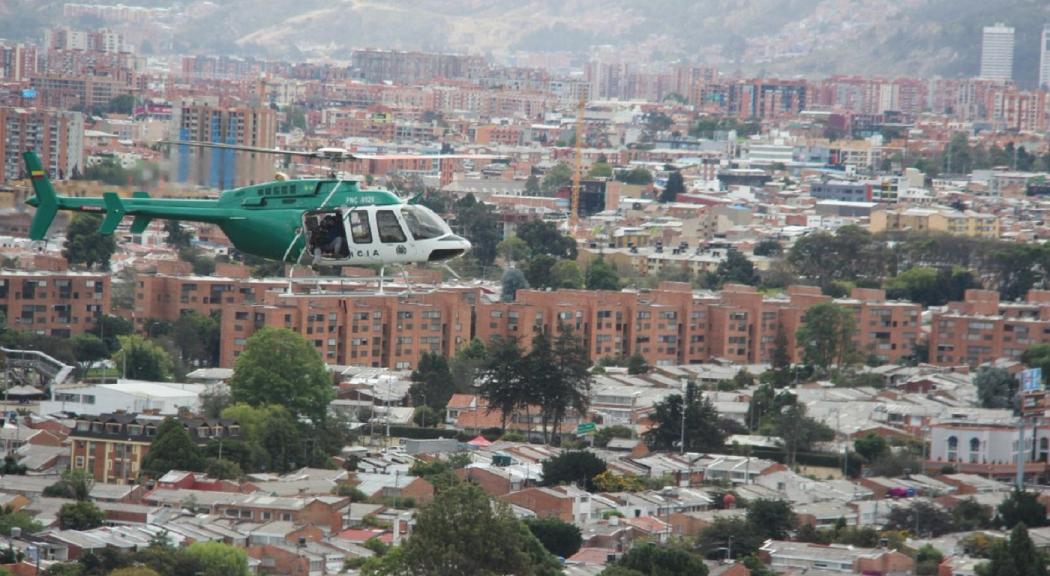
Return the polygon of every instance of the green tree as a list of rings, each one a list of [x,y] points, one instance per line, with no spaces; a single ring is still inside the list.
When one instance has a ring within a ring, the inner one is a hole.
[[[784,443],[784,449],[790,465],[795,466],[798,451],[807,452],[812,450],[817,443],[833,440],[835,435],[833,430],[826,425],[806,415],[805,405],[796,402],[784,406],[777,412],[769,413],[764,419],[759,432],[763,434],[780,437]]]
[[[189,433],[177,419],[168,418],[160,425],[147,453],[142,462],[141,468],[143,473],[154,478],[159,478],[171,470],[192,471],[203,471],[205,464],[200,448],[195,444]]]
[[[640,166],[627,171],[621,171],[616,173],[616,179],[627,184],[640,185],[647,185],[652,183],[653,181],[652,173],[645,168]]]
[[[752,253],[757,256],[767,256],[772,257],[781,256],[783,252],[783,247],[779,241],[770,238],[766,238],[758,242],[754,247]]]
[[[545,254],[556,258],[574,260],[577,256],[577,245],[575,240],[571,237],[561,233],[555,223],[538,219],[531,219],[519,225],[517,231],[517,237],[526,243],[534,257],[541,254]]]
[[[869,433],[863,437],[857,438],[854,442],[854,450],[864,458],[866,462],[873,462],[880,457],[889,451],[889,446],[885,439],[873,433]]]
[[[241,469],[249,472],[262,471],[273,471],[282,472],[291,469],[293,463],[303,463],[304,457],[301,435],[297,422],[284,406],[276,405],[267,405],[255,407],[242,403],[228,407],[222,411],[222,417],[236,421],[241,426],[242,439],[229,439],[224,442],[223,456],[238,463]],[[217,446],[209,445],[208,452],[217,455]],[[322,443],[327,434],[320,434]]]
[[[599,161],[592,164],[587,174],[587,178],[612,178],[613,174],[613,168],[606,162]]]
[[[664,203],[668,203],[675,202],[679,194],[685,193],[685,189],[684,180],[680,172],[676,170],[670,173],[666,184],[659,197],[659,202]]]
[[[731,283],[751,285],[757,285],[760,280],[752,262],[740,251],[731,247],[727,252],[726,259],[720,262],[716,270],[715,275],[720,283]]]
[[[64,504],[60,509],[58,515],[59,527],[64,530],[89,530],[101,526],[104,520],[104,512],[93,503],[86,501],[80,501],[76,502]]]
[[[628,439],[634,438],[634,431],[629,427],[621,425],[615,425],[602,428],[597,431],[594,436],[594,445],[597,447],[606,447],[610,441],[615,438]]]
[[[169,246],[176,249],[184,249],[190,247],[193,237],[192,233],[183,228],[180,222],[176,220],[165,220],[165,230],[166,232],[165,243]]]
[[[564,484],[577,484],[589,491],[595,491],[593,478],[607,469],[606,462],[588,450],[564,451],[557,456],[542,461],[543,473],[543,485],[552,486]]]
[[[633,545],[614,566],[626,569],[645,576],[662,576],[685,575],[707,576],[708,570],[701,557],[694,554],[685,547],[673,545],[660,545],[649,542],[644,542]],[[603,576],[609,573],[608,569],[602,572]]]
[[[616,291],[620,290],[620,280],[619,275],[615,267],[600,256],[598,259],[591,263],[587,270],[585,280],[585,285],[588,290],[605,290]]]
[[[535,391],[540,404],[543,433],[546,438],[548,423],[555,434],[560,434],[563,418],[570,408],[580,415],[586,414],[592,376],[585,342],[568,325],[560,324],[557,337],[552,346],[548,337],[542,333],[533,338],[533,345],[524,365],[528,370],[525,380]]]
[[[852,339],[856,328],[854,318],[850,311],[834,303],[824,302],[813,305],[803,314],[802,325],[796,334],[797,343],[801,348],[804,361],[825,371],[835,364],[844,365],[850,362],[854,354]]]
[[[468,195],[456,201],[453,207],[456,225],[460,231],[472,244],[471,253],[483,267],[491,266],[498,254],[497,247],[502,238],[497,216],[491,207],[477,200],[472,194]]]
[[[199,561],[203,569],[202,576],[246,576],[250,573],[247,552],[242,548],[238,548],[221,542],[211,541],[195,542],[186,548],[185,554]]]
[[[185,364],[193,366],[214,366],[218,364],[219,358],[221,328],[219,321],[211,316],[207,316],[194,312],[182,316],[172,324],[172,338],[181,355],[181,359]]]
[[[791,378],[791,352],[787,332],[782,322],[778,322],[774,338],[774,345],[771,356],[771,382],[775,388],[783,388],[790,384]]]
[[[789,531],[793,530],[798,522],[789,502],[781,500],[759,499],[749,502],[746,517],[749,523],[762,535],[763,539],[775,539],[782,540],[786,538]]]
[[[1039,501],[1035,493],[1014,489],[1010,495],[999,504],[996,523],[1006,529],[1012,529],[1019,524],[1026,526],[1041,527],[1050,524],[1047,519],[1046,507]]]
[[[105,342],[110,353],[116,352],[120,347],[119,337],[134,334],[134,327],[131,322],[119,316],[111,315],[100,315],[90,330],[89,333],[99,337]]]
[[[506,430],[506,422],[516,409],[526,406],[538,397],[527,384],[525,376],[527,370],[526,363],[517,339],[512,337],[498,337],[493,339],[489,347],[489,359],[482,371],[480,394],[487,399],[489,411],[499,411],[501,418],[501,428]]]
[[[978,576],[1047,576],[1047,559],[1045,555],[1036,550],[1024,523],[1018,523],[1011,531],[1009,539],[996,542],[992,547],[990,555],[990,561],[977,567]]]
[[[485,345],[481,340],[473,339],[470,343],[458,350],[450,362],[450,372],[452,376],[456,391],[463,393],[468,392],[473,393],[477,378],[488,362],[488,351]]]
[[[988,509],[971,497],[958,502],[951,512],[954,524],[959,531],[970,531],[988,528],[991,523],[991,517]]]
[[[927,544],[917,550],[915,556],[915,572],[916,576],[937,576],[938,572],[938,568],[943,559],[943,555],[935,548],[931,545]]]
[[[582,535],[580,529],[574,525],[563,521],[556,517],[547,517],[545,518],[533,518],[524,520],[526,525],[532,533],[549,552],[558,557],[567,558],[576,553],[582,545]]]
[[[412,382],[409,393],[414,406],[428,406],[435,411],[443,411],[447,405],[454,392],[454,384],[447,359],[442,354],[434,352],[426,352],[421,357],[416,369],[412,372],[410,378]]]
[[[508,268],[504,273],[501,279],[501,300],[505,302],[513,302],[516,296],[517,291],[523,289],[528,289],[530,286],[525,274],[519,269],[515,268]]]
[[[525,194],[528,196],[538,196],[541,191],[540,184],[539,180],[535,174],[530,174],[525,182]]]
[[[835,233],[819,232],[809,234],[798,239],[788,253],[787,259],[800,276],[814,281],[823,288],[831,285],[833,281],[844,280],[876,284],[882,281],[894,260],[890,250],[867,230],[852,225],[839,228]]]
[[[204,471],[209,477],[222,480],[227,479],[237,480],[244,476],[243,470],[237,462],[224,458],[208,458],[206,461]]]
[[[497,244],[497,252],[509,262],[516,262],[527,261],[532,255],[532,251],[527,243],[517,235],[511,235]]]
[[[934,537],[955,531],[955,527],[952,521],[952,516],[940,506],[921,500],[915,500],[908,506],[893,507],[887,517],[887,528],[893,530],[903,530],[912,531],[917,537]]]
[[[23,535],[28,536],[42,530],[43,526],[30,515],[24,512],[19,511],[15,511],[8,506],[0,509],[0,534],[6,537],[10,537],[11,533],[11,529],[16,527],[20,529]]]
[[[573,168],[568,164],[564,162],[560,162],[549,170],[542,180],[540,186],[543,193],[549,196],[554,194],[562,187],[572,182]]]
[[[121,347],[112,357],[113,364],[129,378],[150,381],[166,381],[171,379],[173,375],[173,363],[171,357],[166,350],[152,341],[146,339],[141,336],[133,335],[117,337]]]
[[[436,426],[441,420],[440,412],[424,404],[425,405],[416,406],[413,412],[413,422],[420,427],[427,427]]]
[[[705,557],[719,560],[730,557],[729,548],[730,542],[732,546],[731,558],[738,558],[755,554],[764,542],[761,531],[756,530],[754,525],[744,518],[729,518],[721,517],[699,532],[697,539],[698,548]]]
[[[316,424],[325,420],[329,403],[334,396],[332,381],[317,350],[299,334],[288,329],[267,327],[260,330],[250,337],[244,350],[236,360],[234,374],[229,383],[233,400],[256,406],[274,404],[285,405],[294,416],[306,416]]]
[[[134,113],[135,100],[135,96],[130,94],[123,94],[114,97],[108,102],[107,109],[109,113],[112,113],[126,115],[130,115]]]
[[[113,235],[101,235],[98,230],[102,222],[101,216],[94,214],[79,212],[72,217],[66,233],[66,239],[63,249],[63,255],[72,267],[81,264],[89,268],[97,268],[108,270],[111,257],[117,247]]]
[[[87,501],[94,485],[94,481],[92,477],[86,470],[70,468],[64,471],[61,476],[60,480],[46,487],[43,492],[43,496],[74,499],[78,501]]]
[[[576,262],[568,260],[558,260],[551,268],[550,272],[553,286],[559,289],[578,289],[583,287],[584,283],[584,278]]]
[[[979,370],[974,380],[980,405],[986,408],[1006,409],[1015,406],[1015,398],[1018,386],[1018,380],[1006,369],[994,367],[984,367]]]
[[[379,559],[366,562],[362,569],[363,574],[371,576],[403,574],[469,574],[475,576],[517,575],[524,576],[553,576],[561,571],[560,565],[523,523],[515,518],[506,504],[492,502],[480,488],[469,483],[461,483],[437,494],[434,500],[419,511],[412,537],[398,550],[392,550]]]
[[[701,395],[695,384],[691,382],[686,386],[685,399],[685,450],[695,452],[715,452],[724,446],[725,433],[720,426],[720,417],[709,397]],[[645,435],[647,443],[653,450],[670,450],[681,449],[683,396],[676,393],[655,404],[650,417],[653,426]]]
[[[554,257],[546,254],[539,254],[530,259],[525,265],[524,272],[527,281],[530,287],[535,288],[558,288],[552,273],[554,266],[560,261]]]
[[[637,351],[629,357],[627,365],[629,375],[638,375],[647,373],[652,369],[643,355]]]
[[[110,357],[110,351],[103,340],[94,334],[85,333],[72,336],[71,341],[75,357],[82,371],[86,370],[91,364]]]

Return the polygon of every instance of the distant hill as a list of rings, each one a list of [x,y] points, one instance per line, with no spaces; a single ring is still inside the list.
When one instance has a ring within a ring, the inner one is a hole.
[[[584,52],[595,45],[608,45],[626,54],[656,55],[664,59],[701,57],[718,62],[719,67],[730,72],[819,75],[835,73],[937,75],[974,75],[978,70],[982,26],[1002,21],[1017,28],[1015,66],[1018,82],[1033,86],[1037,76],[1039,35],[1044,22],[1050,22],[1050,3],[1043,0],[673,0],[303,0],[221,0],[215,13],[178,23],[177,46],[188,52],[222,52],[287,57],[307,55],[346,59],[350,48],[367,47],[453,51],[498,54],[519,50]],[[12,0],[0,3],[0,37],[37,30],[60,4],[52,1]],[[139,0],[147,5],[175,5],[163,0]],[[179,7],[192,7],[200,3],[178,2]]]

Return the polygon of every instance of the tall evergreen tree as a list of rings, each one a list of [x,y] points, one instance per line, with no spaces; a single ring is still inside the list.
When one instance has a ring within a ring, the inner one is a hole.
[[[676,201],[678,195],[685,192],[684,180],[680,172],[676,170],[669,174],[667,183],[659,198],[659,203],[671,203]]]

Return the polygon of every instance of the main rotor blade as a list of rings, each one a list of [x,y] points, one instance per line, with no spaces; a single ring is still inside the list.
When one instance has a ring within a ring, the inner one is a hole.
[[[157,142],[172,145],[182,145],[194,147],[220,149],[281,155],[315,158],[320,157],[316,152],[294,151],[244,145],[198,141],[161,140]]]
[[[488,154],[365,154],[351,153],[351,159],[370,160],[405,160],[428,159],[507,159],[508,156]]]

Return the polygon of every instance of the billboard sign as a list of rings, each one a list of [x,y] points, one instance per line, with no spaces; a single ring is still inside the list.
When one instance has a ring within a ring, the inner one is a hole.
[[[1042,376],[1042,372],[1041,368],[1032,368],[1021,371],[1018,376],[1020,381],[1022,392],[1026,393],[1035,392],[1043,391]]]

